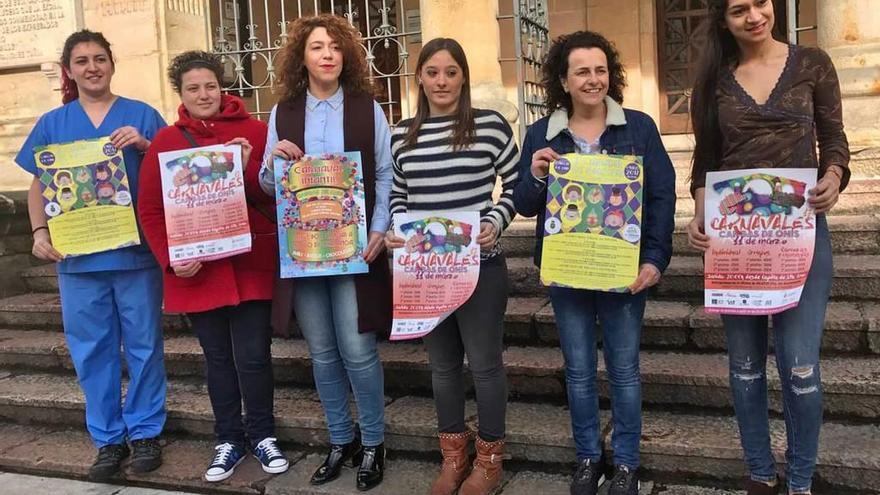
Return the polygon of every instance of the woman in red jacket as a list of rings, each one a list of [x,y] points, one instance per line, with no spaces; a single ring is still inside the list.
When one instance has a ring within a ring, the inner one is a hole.
[[[258,183],[258,174],[267,132],[266,124],[250,116],[241,99],[221,93],[222,64],[216,55],[192,50],[176,57],[168,69],[170,82],[181,98],[178,121],[157,134],[144,159],[140,175],[140,199],[138,209],[143,231],[152,251],[164,270],[164,298],[166,311],[187,313],[205,354],[207,386],[215,418],[216,453],[205,474],[206,481],[220,481],[229,477],[238,463],[245,457],[247,445],[267,473],[285,472],[288,462],[276,445],[273,406],[274,387],[271,354],[270,304],[278,257],[277,232],[274,218],[274,199],[263,192]],[[253,249],[248,253],[218,260],[170,266],[158,153],[216,144],[240,144]],[[247,416],[242,420],[242,398]]]

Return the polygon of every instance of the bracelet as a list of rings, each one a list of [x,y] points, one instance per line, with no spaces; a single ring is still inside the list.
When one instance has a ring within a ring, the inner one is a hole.
[[[48,226],[38,226],[32,230],[32,235],[33,235],[38,231],[42,229],[44,229],[48,231]]]
[[[842,174],[835,171],[837,169],[831,168],[834,166],[828,166],[830,167],[826,170],[826,174],[831,173],[829,174],[835,175],[838,179],[838,180],[842,182],[842,178],[843,178]]]

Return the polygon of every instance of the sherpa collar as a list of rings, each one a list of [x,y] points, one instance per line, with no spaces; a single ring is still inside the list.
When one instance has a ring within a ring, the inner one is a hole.
[[[559,108],[552,113],[549,119],[546,135],[546,140],[549,141],[556,137],[559,133],[568,128],[568,122],[569,118],[567,112],[564,108]],[[625,114],[622,106],[610,97],[606,95],[604,100],[606,105],[607,112],[606,119],[606,126],[618,126],[626,124]]]

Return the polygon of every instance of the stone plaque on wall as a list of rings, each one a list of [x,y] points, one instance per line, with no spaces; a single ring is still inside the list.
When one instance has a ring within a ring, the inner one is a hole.
[[[45,62],[57,61],[64,41],[77,28],[76,17],[75,0],[0,0],[0,69],[38,65]]]

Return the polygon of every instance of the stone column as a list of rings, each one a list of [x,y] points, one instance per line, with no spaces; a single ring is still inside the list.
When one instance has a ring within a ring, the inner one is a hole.
[[[511,122],[517,121],[518,113],[517,105],[508,100],[506,91],[503,84],[501,66],[498,61],[500,50],[500,29],[496,18],[498,14],[498,0],[420,0],[420,16],[423,21],[421,27],[423,44],[436,37],[454,38],[463,46],[469,63],[473,106],[497,110]]]
[[[834,63],[840,79],[843,102],[844,123],[851,147],[854,153],[871,148],[880,148],[880,13],[874,0],[824,0],[817,2],[818,45],[829,54]],[[870,154],[880,156],[876,149]]]

